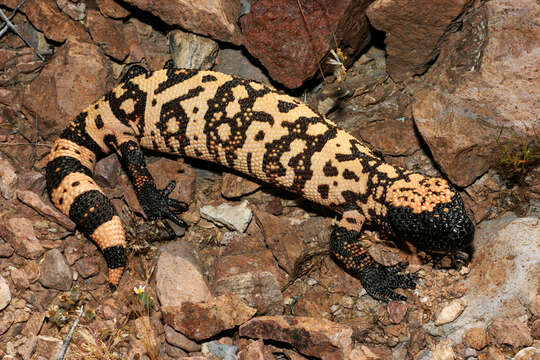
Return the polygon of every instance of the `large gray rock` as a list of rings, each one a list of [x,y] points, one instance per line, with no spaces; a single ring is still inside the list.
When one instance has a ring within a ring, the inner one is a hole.
[[[519,218],[510,213],[502,217],[482,223],[477,229],[474,242],[475,252],[472,259],[470,276],[465,280],[468,291],[462,299],[468,304],[457,320],[437,327],[430,323],[426,327],[431,334],[448,337],[457,342],[461,342],[461,338],[467,330],[474,327],[485,328],[497,318],[511,318],[525,320],[530,316],[528,309],[533,302],[538,292],[538,274],[540,274],[540,219],[531,217]]]

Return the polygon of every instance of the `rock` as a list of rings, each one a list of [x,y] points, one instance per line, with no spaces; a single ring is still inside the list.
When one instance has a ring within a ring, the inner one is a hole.
[[[45,319],[45,312],[36,312],[31,315],[29,319],[25,324],[21,332],[24,336],[29,337],[38,335],[41,329]]]
[[[502,190],[498,180],[499,179],[498,175],[493,174],[489,171],[465,189],[466,193],[470,196],[473,202],[466,203],[473,213],[476,221],[478,223],[483,220],[490,217],[496,208],[494,205],[497,198],[501,196],[500,192]]]
[[[320,318],[299,317],[285,316],[265,316],[255,318],[240,326],[239,332],[240,336],[262,339],[268,339],[287,343],[293,346],[301,353],[310,356],[314,356],[326,359],[345,359],[352,349],[352,340],[353,330],[351,327]]]
[[[101,16],[101,13],[95,10],[89,10],[86,21],[86,25],[94,41],[100,45],[105,53],[106,54],[116,60],[121,62],[129,55],[130,49],[126,39],[124,38],[122,22]]]
[[[241,0],[209,0],[199,1],[195,3],[189,0],[176,0],[170,1],[150,0],[127,0],[126,2],[136,6],[141,9],[149,12],[159,17],[165,22],[170,25],[177,25],[186,30],[218,40],[233,43],[239,45],[241,40],[240,29],[236,24],[240,14],[241,4]]]
[[[388,302],[387,309],[390,320],[393,324],[399,324],[404,318],[407,312],[408,307],[406,302],[400,301],[393,301],[395,300]]]
[[[11,293],[9,287],[9,285],[6,279],[0,275],[0,310],[2,310],[8,306],[11,301]]]
[[[234,174],[230,173],[224,173],[222,181],[221,192],[222,196],[228,199],[238,198],[244,195],[249,194],[257,190],[262,186],[258,183],[250,180],[244,177],[238,176]]]
[[[62,346],[62,340],[54,338],[49,336],[40,335],[37,337],[37,341],[35,353],[39,356],[42,356],[48,359],[53,359],[57,358],[59,353]]]
[[[422,79],[425,86],[414,94],[416,101],[413,106],[414,119],[419,132],[429,147],[437,163],[453,183],[464,187],[470,184],[490,168],[500,164],[501,147],[514,140],[513,144],[517,146],[522,140],[526,143],[536,135],[534,129],[540,128],[540,119],[537,115],[540,111],[537,65],[540,60],[537,49],[540,48],[539,25],[536,20],[540,15],[540,5],[534,0],[497,0],[484,3],[464,17],[462,30],[451,35],[443,46],[437,61]]]
[[[266,74],[257,65],[253,63],[251,59],[246,56],[245,51],[246,50],[224,48],[219,51],[216,61],[216,64],[213,70],[260,82],[267,84],[270,84],[270,80]]]
[[[13,323],[15,319],[14,315],[12,311],[3,311],[1,312],[0,313],[0,335],[4,334],[10,328]]]
[[[434,346],[433,350],[432,355],[429,359],[440,360],[453,360],[455,359],[455,355],[452,347],[452,343],[450,339],[445,339]]]
[[[15,252],[19,255],[29,259],[34,259],[40,256],[45,250],[37,238],[31,221],[26,218],[12,218],[7,221],[7,226],[6,231],[2,231],[2,225],[0,225],[0,237],[3,237],[15,250]]]
[[[468,304],[459,318],[452,322],[436,327],[427,323],[425,327],[430,334],[450,338],[456,343],[460,343],[464,334],[469,328],[476,327],[485,328],[497,317],[511,318],[516,319],[529,314],[526,304],[531,303],[538,292],[537,275],[540,271],[538,260],[540,256],[540,249],[537,242],[540,237],[540,222],[535,218],[517,218],[510,213],[499,218],[484,222],[476,228],[475,239],[473,243],[475,250],[470,267],[471,271],[463,284],[468,290],[462,299]]]
[[[513,360],[536,360],[540,359],[540,349],[533,347],[529,347],[522,349],[517,353],[515,355],[512,359]]]
[[[93,276],[97,275],[99,272],[99,266],[96,258],[93,257],[86,256],[80,259],[75,263],[75,267],[77,271],[81,276],[82,278],[86,279]]]
[[[329,68],[325,59],[331,49],[341,49],[345,57],[345,65],[349,65],[351,60],[366,45],[370,38],[368,24],[365,15],[365,10],[370,1],[356,1],[348,0],[309,2],[301,4],[301,9],[297,3],[286,0],[262,0],[251,3],[251,11],[240,19],[244,38],[243,45],[248,49],[249,53],[259,60],[269,72],[271,78],[290,88],[297,88],[307,79],[311,77],[321,68]]]
[[[403,0],[377,0],[368,7],[367,15],[372,25],[377,29],[386,32],[385,40],[387,55],[387,64],[388,72],[395,81],[403,81],[415,75],[423,74],[439,53],[441,43],[447,34],[455,31],[455,21],[470,4],[472,0],[461,0],[457,1],[449,0],[438,1],[422,0],[411,1]]]
[[[4,197],[6,200],[10,200],[15,197],[14,192],[14,187],[17,181],[18,177],[14,167],[8,159],[4,158],[0,154],[0,196]]]
[[[30,336],[30,337],[25,339],[27,340],[21,345],[17,348],[17,352],[21,357],[24,360],[29,360],[34,352],[37,342],[37,336]]]
[[[292,226],[288,220],[270,214],[262,211],[255,211],[257,222],[261,229],[267,246],[271,249],[278,262],[289,274],[293,274],[295,262],[302,253],[303,247],[303,240],[298,234],[297,230]]]
[[[120,162],[116,154],[112,154],[98,161],[94,169],[94,177],[100,185],[109,187],[113,188],[117,186],[119,181],[119,175],[122,171],[122,167]]]
[[[56,3],[52,1],[39,1],[32,3],[24,4],[22,10],[34,27],[43,32],[47,38],[59,43],[62,43],[69,39],[70,40],[78,39],[81,40],[89,40],[89,37],[81,24],[72,20],[61,12],[59,10]]]
[[[10,267],[10,272],[11,278],[16,289],[20,290],[24,290],[28,288],[30,285],[30,283],[26,274],[22,271],[17,268],[14,267]]]
[[[96,0],[97,5],[101,13],[105,16],[115,19],[122,19],[127,17],[131,14],[126,8],[117,2],[113,0]]]
[[[248,306],[236,295],[230,296],[223,295],[205,302],[194,303],[190,302],[185,302],[180,306],[168,306],[162,307],[163,316],[165,323],[169,325],[189,338],[198,341],[207,339],[225,330],[230,329],[247,321],[255,314],[256,310]]]
[[[253,239],[237,235],[225,249],[216,262],[214,275],[213,288],[216,295],[234,294],[239,296],[250,306],[256,308],[259,314],[281,314],[283,310],[283,299],[281,291],[281,285],[283,277],[276,263],[271,251],[261,246],[253,246]]]
[[[218,43],[208,38],[191,33],[178,30],[173,30],[168,35],[172,58],[176,68],[182,68],[208,70],[208,69],[212,68],[219,49],[218,47]]]
[[[57,50],[54,56],[43,69],[40,74],[25,90],[23,99],[23,106],[32,113],[39,115],[40,123],[40,136],[46,138],[57,136],[65,127],[67,122],[80,113],[84,108],[104,94],[110,87],[110,65],[103,53],[94,43],[89,42],[72,40],[67,42]]]
[[[192,341],[185,336],[181,333],[176,331],[171,327],[165,324],[165,331],[166,341],[170,344],[187,351],[191,352],[195,352],[200,351],[201,347],[200,345]]]
[[[242,203],[232,206],[227,203],[223,203],[218,206],[207,205],[200,208],[201,217],[218,224],[226,227],[231,230],[235,230],[243,233],[247,228],[252,218],[252,211],[247,207],[248,201],[243,201]]]
[[[238,348],[232,345],[222,344],[215,342],[209,342],[202,345],[202,353],[207,356],[214,356],[220,359],[228,360],[239,359],[236,355]]]
[[[17,190],[16,193],[18,199],[22,202],[36,211],[48,219],[62,226],[70,231],[74,231],[76,227],[75,223],[69,219],[66,215],[62,214],[57,208],[43,202],[39,196],[35,192],[27,190]]]
[[[71,289],[73,279],[71,270],[67,264],[65,259],[61,252],[57,249],[52,249],[46,252],[39,266],[40,272],[40,276],[39,281],[44,287],[51,288],[63,291],[66,291]]]
[[[212,296],[201,270],[200,261],[195,250],[190,247],[187,243],[179,242],[170,242],[161,247],[161,252],[156,269],[156,291],[160,302],[163,307],[179,306],[188,301],[195,303],[212,300]]]
[[[509,345],[515,348],[519,348],[525,346],[529,346],[532,344],[533,340],[530,333],[530,329],[524,323],[517,319],[503,318],[498,318],[488,328],[488,332],[495,340],[499,344]]]
[[[444,307],[440,312],[437,317],[435,321],[435,325],[438,326],[454,321],[457,317],[461,315],[467,305],[465,300],[461,299],[456,299]]]
[[[530,305],[530,310],[533,315],[537,317],[540,317],[540,295],[536,295]]]
[[[264,353],[264,344],[263,340],[258,340],[252,342],[246,347],[238,353],[238,358],[241,360],[265,360]],[[292,359],[288,355],[287,358]]]
[[[467,330],[464,336],[464,343],[476,350],[481,350],[488,345],[489,341],[487,333],[484,329],[476,327],[475,328],[471,328]]]
[[[14,253],[14,249],[13,248],[10,244],[6,243],[0,243],[0,258],[5,258],[9,257]],[[2,231],[0,227],[0,238],[2,237],[1,232]]]
[[[536,339],[540,339],[540,319],[536,319],[532,324],[531,329],[531,335]]]
[[[74,2],[66,0],[56,0],[58,7],[66,14],[71,18],[76,21],[80,21],[84,19],[86,15],[86,4],[83,2],[74,3]]]

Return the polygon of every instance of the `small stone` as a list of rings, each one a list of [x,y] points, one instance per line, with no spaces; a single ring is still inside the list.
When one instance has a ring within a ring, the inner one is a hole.
[[[514,360],[536,360],[540,359],[540,349],[538,348],[532,347],[528,347],[523,349],[522,349],[511,359]]]
[[[22,290],[27,289],[30,285],[30,283],[26,274],[22,271],[14,267],[10,267],[10,271],[12,282],[13,280],[14,285],[17,289]]]
[[[202,353],[205,355],[212,355],[217,357],[221,359],[237,359],[236,355],[238,348],[233,345],[222,344],[215,342],[209,342],[203,344],[202,349]]]
[[[452,347],[452,343],[450,339],[446,339],[435,345],[433,349],[433,351],[431,359],[442,360],[454,360],[455,358],[455,354]]]
[[[536,319],[533,323],[531,327],[531,335],[536,339],[540,339],[540,319]]]
[[[168,306],[162,307],[162,311],[165,322],[176,330],[184,334],[189,338],[197,341],[207,339],[225,330],[231,329],[247,321],[255,314],[256,310],[248,306],[236,295],[229,296],[224,295],[205,302],[193,303],[189,302],[185,302],[180,306]]]
[[[449,304],[444,307],[440,312],[435,321],[435,325],[438,326],[454,321],[463,312],[467,305],[465,299],[456,299]]]
[[[66,14],[71,18],[76,21],[80,21],[84,19],[86,15],[86,2],[79,2],[75,3],[71,1],[65,0],[56,0],[58,7]]]
[[[269,339],[290,344],[303,354],[310,356],[315,356],[324,359],[345,359],[352,350],[352,343],[353,329],[349,326],[333,322],[325,319],[319,318],[284,316],[262,316],[250,320],[240,326],[239,332],[240,336],[262,339]]]
[[[234,206],[229,205],[228,203],[224,203],[216,207],[215,206],[207,205],[200,208],[200,216],[219,225],[226,226],[228,229],[243,232],[247,229],[252,217],[252,211],[247,206],[248,202],[244,200],[241,204]]]
[[[74,222],[67,217],[54,207],[50,205],[43,202],[39,196],[35,193],[31,191],[27,190],[17,190],[16,193],[18,199],[22,202],[50,220],[62,226],[70,231],[74,230],[76,226]]]
[[[67,264],[65,259],[61,252],[57,249],[52,249],[46,252],[39,266],[41,276],[39,280],[42,285],[49,288],[53,288],[58,290],[65,291],[70,290],[72,283],[72,274],[71,270]]]
[[[14,249],[13,248],[10,244],[4,243],[0,243],[0,258],[5,258],[9,257],[14,253]]]
[[[496,342],[499,344],[503,344],[512,346],[516,348],[531,345],[533,341],[529,328],[524,323],[517,319],[504,319],[498,318],[488,328],[489,334],[494,337]]]
[[[44,322],[45,318],[45,312],[36,312],[32,314],[31,315],[29,319],[25,324],[21,332],[24,336],[29,337],[38,335]]]
[[[217,42],[209,38],[180,30],[173,30],[168,35],[172,58],[176,68],[199,69],[206,70],[211,69],[219,49]]]
[[[85,256],[77,261],[75,265],[78,272],[84,279],[97,275],[99,272],[99,266],[97,262],[95,257],[93,257]]]
[[[11,293],[9,287],[9,285],[6,279],[0,275],[0,310],[2,310],[8,306],[11,301]]]
[[[212,295],[201,269],[202,269],[197,253],[189,244],[181,242],[171,242],[161,247],[161,253],[159,257],[156,269],[156,291],[160,302],[162,306],[178,306],[187,301],[196,303],[212,299]]]
[[[35,352],[36,356],[42,356],[48,359],[56,359],[60,351],[62,344],[62,340],[47,336],[41,335],[37,337],[37,342]]]
[[[120,19],[125,18],[130,15],[130,12],[117,2],[113,0],[95,0],[99,8],[101,13],[106,16],[116,19]]]
[[[170,344],[189,352],[193,352],[200,351],[201,347],[200,345],[192,341],[182,334],[183,333],[178,332],[171,327],[165,324],[165,331],[166,341]]]
[[[487,332],[481,328],[470,328],[465,334],[464,339],[464,343],[476,350],[480,350],[487,346],[489,341]]]
[[[93,10],[88,12],[86,22],[87,26],[94,41],[100,44],[106,54],[118,61],[123,61],[128,56],[130,51],[129,46],[124,37],[122,26],[122,22],[107,18],[102,16],[98,11]]]
[[[406,303],[402,301],[397,301],[393,300],[388,303],[387,308],[387,309],[391,323],[397,324],[401,323],[401,322],[405,316],[408,308]]]
[[[11,326],[14,322],[15,319],[12,311],[2,311],[4,312],[0,312],[0,335],[4,334]]]
[[[239,176],[231,173],[224,173],[223,176],[221,189],[221,193],[226,199],[238,198],[242,196],[253,192],[260,188],[261,185],[244,177]]]
[[[15,250],[16,253],[21,256],[30,259],[34,259],[40,256],[45,250],[37,238],[31,221],[26,218],[12,218],[7,221],[7,227],[11,232],[13,236],[8,238]]]
[[[17,352],[22,358],[24,360],[29,360],[34,352],[36,347],[37,341],[37,336],[30,336],[22,345],[18,347]]]

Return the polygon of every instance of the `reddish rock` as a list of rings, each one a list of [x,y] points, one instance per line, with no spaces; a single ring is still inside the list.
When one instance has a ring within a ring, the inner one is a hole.
[[[189,338],[198,341],[207,339],[225,330],[230,329],[247,321],[255,314],[256,310],[248,306],[237,296],[227,296],[223,295],[208,301],[199,303],[185,302],[180,306],[168,306],[162,307],[162,310],[165,323],[169,325]]]
[[[446,34],[454,31],[454,21],[470,4],[472,0],[461,0],[457,1],[451,0],[434,1],[428,0],[377,0],[368,7],[367,16],[374,27],[386,33],[385,41],[387,56],[387,68],[390,75],[395,81],[402,81],[416,75],[424,73],[431,63],[440,52],[440,45]]]
[[[0,335],[3,335],[10,328],[14,321],[14,315],[12,311],[6,311],[8,310],[0,312]]]
[[[125,18],[130,15],[130,12],[124,7],[117,2],[113,0],[96,0],[97,5],[101,13],[105,16],[116,19],[121,19]]]
[[[240,15],[241,5],[241,0],[207,0],[194,2],[190,0],[174,0],[170,1],[152,0],[127,0],[126,2],[136,6],[141,9],[149,12],[159,17],[169,25],[177,25],[186,30],[222,41],[240,44],[240,30],[236,24]]]
[[[35,353],[39,356],[42,356],[47,359],[52,359],[57,358],[62,346],[62,340],[49,336],[40,335],[37,337],[37,341]]]
[[[29,259],[34,259],[40,256],[45,250],[37,238],[31,221],[26,218],[12,218],[7,221],[7,228],[3,230],[0,224],[0,237],[3,237],[14,248],[16,253],[19,255]],[[6,232],[12,233],[10,235]]]
[[[44,203],[39,196],[35,193],[31,191],[27,190],[17,190],[16,193],[18,199],[22,202],[38,212],[40,214],[52,221],[55,222],[70,231],[74,231],[76,226],[69,218],[60,212],[54,207],[51,205]]]
[[[501,188],[494,174],[488,172],[465,189],[466,193],[470,196],[473,202],[471,202],[469,207],[474,214],[474,217],[477,223],[489,217],[496,208],[495,203],[496,199],[500,196]]]
[[[56,0],[58,7],[66,14],[71,18],[76,21],[80,21],[84,19],[86,15],[86,2],[75,2],[68,0]]]
[[[23,290],[28,288],[30,285],[30,283],[26,274],[21,270],[17,268],[13,267],[11,267],[10,272],[11,278],[15,287],[19,290]]]
[[[254,341],[250,344],[244,349],[238,353],[239,360],[268,360],[273,359],[273,357],[269,358],[265,357],[264,350],[264,343],[261,339],[256,341]]]
[[[476,350],[480,350],[487,346],[489,342],[488,335],[484,329],[480,328],[471,328],[465,333],[464,338],[464,344],[469,346]]]
[[[156,291],[161,305],[165,307],[178,306],[185,302],[190,302],[197,303],[211,300],[212,296],[201,269],[200,261],[196,252],[189,244],[181,242],[170,242],[161,247],[161,252],[156,269]]]
[[[346,57],[345,64],[349,64],[355,56],[369,41],[369,28],[365,12],[367,6],[371,0],[354,1],[350,0],[331,0],[308,2],[300,2],[288,0],[260,0],[251,3],[251,11],[240,19],[244,39],[243,43],[250,53],[264,65],[272,78],[290,88],[297,88],[307,79],[311,77],[318,71],[320,67],[327,68],[325,59],[330,49],[340,48]]]
[[[540,46],[537,20],[540,16],[540,8],[535,0],[497,0],[484,3],[464,18],[462,30],[451,35],[443,46],[438,60],[424,77],[425,88],[415,93],[416,101],[412,107],[417,128],[429,147],[434,158],[452,182],[462,186],[469,185],[489,168],[500,163],[500,144],[507,144],[512,137],[515,144],[537,136],[534,130],[540,128],[540,119],[537,115],[540,111],[537,65],[540,61],[537,50]]]
[[[324,319],[304,317],[280,316],[265,316],[255,318],[242,325],[239,330],[240,337],[241,336],[263,339],[268,339],[283,342],[290,344],[303,354],[333,360],[344,359],[352,351],[352,340],[353,330],[350,326],[343,325]]]
[[[99,184],[105,186],[113,188],[117,187],[119,183],[119,176],[122,171],[122,167],[120,162],[116,154],[112,154],[98,161],[94,169],[94,177]]]
[[[223,176],[221,189],[221,193],[224,197],[228,199],[241,197],[242,196],[253,192],[259,189],[262,186],[258,183],[250,180],[244,177],[239,176],[231,173],[224,173]]]
[[[399,324],[403,319],[405,316],[407,312],[407,308],[408,308],[406,303],[402,301],[390,301],[387,306],[387,309],[390,321],[395,324]]]
[[[76,267],[75,267],[77,271],[81,276],[81,277],[85,279],[96,275],[99,273],[99,266],[97,262],[95,257],[92,257],[86,256],[81,259],[80,259],[75,263]]]
[[[21,332],[24,336],[28,337],[38,335],[44,322],[46,316],[45,312],[34,312],[29,319],[25,324]]]
[[[114,59],[121,62],[128,56],[130,50],[129,45],[124,37],[122,23],[102,16],[98,11],[93,10],[88,12],[86,21],[86,25],[94,41],[100,45],[105,53]]]
[[[257,308],[258,313],[268,313],[272,314],[281,313],[283,308],[283,298],[280,290],[283,277],[270,250],[263,247],[247,246],[253,240],[243,236],[236,236],[218,259],[215,265],[213,288],[216,295],[234,294],[240,296],[249,306]]]
[[[89,38],[88,34],[80,23],[74,21],[61,12],[54,1],[36,1],[29,3],[25,3],[21,9],[24,11],[27,17],[34,27],[43,32],[48,39],[61,43],[69,39],[74,40],[72,39],[88,40]]]
[[[496,319],[488,328],[489,334],[495,338],[495,341],[499,344],[503,344],[512,346],[516,348],[526,346],[530,346],[533,342],[530,331],[526,324],[517,319]]]
[[[110,87],[109,79],[110,65],[100,49],[92,42],[68,41],[55,54],[53,58],[45,67],[40,74],[25,90],[23,105],[26,109],[38,116],[40,120],[40,135],[46,138],[52,135],[57,136],[73,118],[92,102],[96,100],[106,92]]]
[[[296,229],[291,225],[289,220],[285,218],[277,217],[268,213],[256,210],[255,214],[258,224],[261,228],[266,243],[278,261],[278,262],[289,274],[293,273],[295,262],[302,252],[303,248],[303,243],[302,238],[298,236]]]
[[[200,351],[201,347],[200,345],[192,341],[185,336],[179,332],[175,331],[171,326],[165,325],[165,331],[166,341],[170,344],[187,351],[192,352]]]

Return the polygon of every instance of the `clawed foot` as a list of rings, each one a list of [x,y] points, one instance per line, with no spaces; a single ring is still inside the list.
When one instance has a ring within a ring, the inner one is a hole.
[[[407,301],[406,297],[393,291],[393,290],[398,288],[409,289],[414,289],[416,286],[415,281],[419,277],[415,274],[408,273],[404,274],[398,274],[409,265],[405,262],[401,262],[392,266],[384,266],[377,263],[374,265],[365,267],[360,271],[359,276],[363,286],[369,295],[376,299],[385,301],[396,300]]]
[[[147,216],[152,219],[156,219],[158,218],[171,220],[176,224],[185,228],[188,226],[187,223],[177,216],[175,212],[183,212],[187,210],[188,206],[186,203],[169,198],[176,185],[176,181],[172,181],[162,190],[157,190],[156,194],[151,194],[148,199],[146,199],[147,204],[141,204]]]

